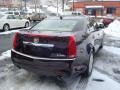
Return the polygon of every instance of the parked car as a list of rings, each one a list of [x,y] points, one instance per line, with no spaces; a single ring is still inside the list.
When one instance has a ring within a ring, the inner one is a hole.
[[[21,31],[15,35],[13,43],[13,48],[11,52],[11,57],[13,62],[15,66],[34,72],[37,74],[41,75],[54,76],[62,76],[67,75],[82,74],[83,76],[87,76],[91,75],[93,67],[94,57],[95,53],[100,49],[103,47],[103,40],[104,34],[100,27],[100,30],[98,24],[96,29],[96,25],[91,21],[90,21],[89,17],[85,16],[81,15],[83,16],[74,16],[54,17],[48,18],[42,21],[38,24],[29,30],[28,31],[24,30]]]
[[[17,16],[9,14],[0,14],[0,30],[7,31],[11,29],[16,28],[27,27],[25,28],[29,27],[30,23],[29,24],[29,20],[23,19],[19,16]]]
[[[112,18],[105,17],[107,18],[103,18],[103,22],[104,26],[106,26],[107,27],[110,23],[114,21],[114,19]]]
[[[44,14],[46,13],[36,13],[32,15],[30,19],[31,20],[35,22],[36,21],[41,21],[46,18],[48,17]]]
[[[19,11],[7,11],[5,14],[17,15],[21,15],[21,12]]]
[[[31,18],[32,17],[32,13],[25,13],[24,18],[29,19],[27,20],[32,21]]]
[[[0,8],[0,14],[3,14],[7,12],[8,10],[8,8]]]

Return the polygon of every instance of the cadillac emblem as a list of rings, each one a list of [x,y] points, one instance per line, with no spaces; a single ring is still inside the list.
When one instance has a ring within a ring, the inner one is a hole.
[[[34,38],[34,43],[39,43],[39,38]]]

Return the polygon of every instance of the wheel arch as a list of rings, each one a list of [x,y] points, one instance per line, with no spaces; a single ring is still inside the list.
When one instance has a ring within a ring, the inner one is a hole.
[[[25,21],[24,27],[26,27],[27,22],[30,27],[30,22],[29,21]]]
[[[2,25],[4,26],[3,27],[6,25],[8,25],[10,28],[10,24],[6,23]]]
[[[92,50],[94,54],[95,52],[95,48],[90,42],[88,45],[87,43],[86,50],[87,48],[87,53],[90,54]]]
[[[4,26],[7,25],[9,26],[9,30],[10,28],[10,24],[8,23],[4,23],[2,27],[3,31],[4,30]]]

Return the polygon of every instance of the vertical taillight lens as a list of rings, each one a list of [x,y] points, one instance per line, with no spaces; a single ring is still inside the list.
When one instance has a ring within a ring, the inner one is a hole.
[[[18,45],[18,42],[17,42],[19,38],[18,34],[19,35],[20,34],[16,33],[13,40],[13,49],[16,49]]]
[[[75,36],[70,36],[69,40],[68,51],[68,57],[71,58],[75,58],[76,56],[76,40]]]

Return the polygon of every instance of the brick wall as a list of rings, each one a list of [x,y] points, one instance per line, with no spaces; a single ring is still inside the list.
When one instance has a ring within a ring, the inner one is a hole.
[[[113,15],[118,16],[120,16],[120,1],[84,1],[86,2],[82,1],[84,2],[74,2],[74,9],[76,9],[83,8],[81,9],[85,10],[85,7],[88,6],[95,6],[99,5],[100,6],[104,6],[104,12],[107,12],[107,7],[116,7],[116,13]],[[70,3],[72,9],[73,4],[72,6],[72,3]],[[106,15],[105,13],[104,15]]]

